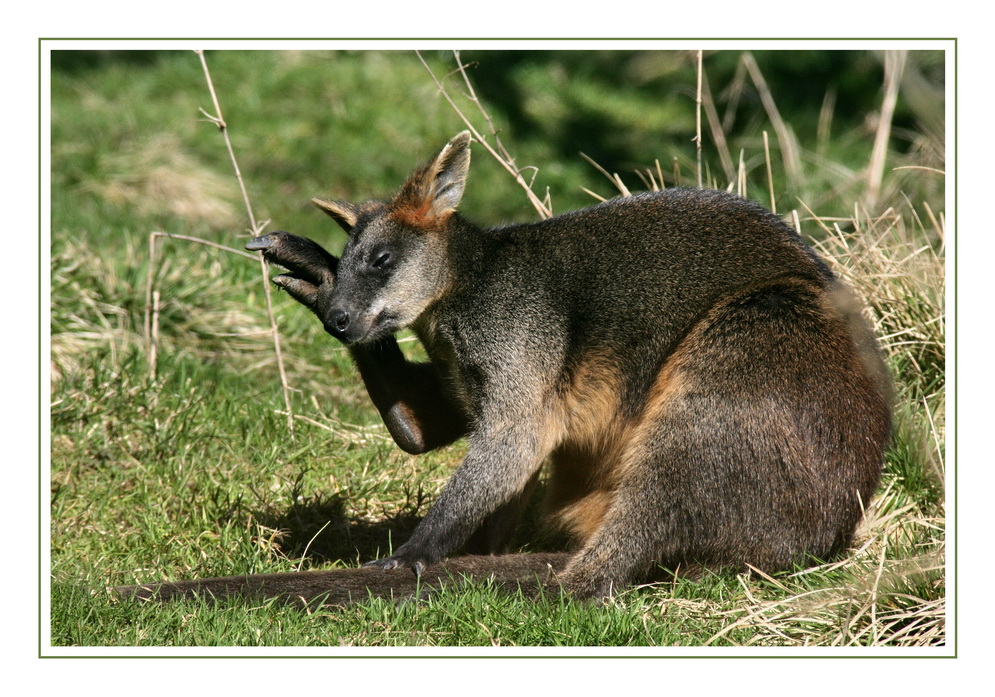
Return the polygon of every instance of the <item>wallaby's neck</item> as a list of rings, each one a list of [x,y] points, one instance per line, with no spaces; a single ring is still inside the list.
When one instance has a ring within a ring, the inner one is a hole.
[[[447,295],[454,292],[458,293],[468,285],[473,285],[486,269],[488,258],[493,258],[493,251],[497,243],[489,231],[466,220],[456,213],[449,222],[446,238]]]

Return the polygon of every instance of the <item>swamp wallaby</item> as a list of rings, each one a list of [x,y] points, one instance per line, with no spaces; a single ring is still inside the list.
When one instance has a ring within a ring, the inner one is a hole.
[[[258,237],[246,246],[290,271],[273,280],[316,314],[330,334],[348,346],[373,401],[397,444],[408,453],[422,453],[467,436],[468,454],[408,541],[367,569],[263,577],[262,593],[311,598],[348,586],[354,593],[414,592],[413,571],[434,584],[449,573],[519,579],[539,572],[577,597],[602,597],[652,577],[660,567],[782,570],[845,550],[876,486],[890,429],[889,386],[876,343],[854,299],[792,229],[761,207],[725,192],[679,188],[621,198],[535,223],[481,230],[456,213],[468,174],[470,135],[464,131],[407,180],[391,201],[354,204],[316,200],[350,235],[340,260],[307,239],[281,232]],[[574,540],[570,555],[475,556],[439,564],[457,550],[496,555],[503,552],[545,462],[550,466],[544,507],[548,520]],[[208,580],[160,587],[161,594],[199,590],[227,594],[252,584],[244,578]],[[399,350],[393,333],[411,327],[426,348],[430,363],[409,363]]]

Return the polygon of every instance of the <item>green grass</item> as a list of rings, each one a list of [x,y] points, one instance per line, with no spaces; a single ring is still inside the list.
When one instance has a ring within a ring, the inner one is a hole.
[[[779,89],[777,56],[757,56],[802,148],[802,180],[789,183],[781,173],[773,131],[750,86],[736,88],[736,54],[715,54],[704,61],[721,114],[728,116],[730,152],[744,155],[748,195],[769,204],[761,132],[770,132],[778,211],[797,210],[804,231],[865,300],[896,378],[897,426],[884,477],[850,556],[821,568],[774,578],[729,575],[629,591],[603,606],[556,596],[534,603],[484,585],[398,606],[375,601],[344,609],[308,613],[272,604],[209,605],[192,601],[163,606],[111,602],[106,587],[137,582],[350,565],[385,552],[408,534],[461,458],[462,444],[415,459],[396,449],[376,415],[346,354],[307,313],[282,294],[274,295],[296,422],[289,434],[257,263],[182,240],[159,240],[153,282],[161,294],[156,380],[152,380],[144,333],[149,232],[160,230],[240,247],[249,227],[221,137],[196,111],[212,103],[194,53],[57,55],[52,79],[51,420],[51,634],[53,646],[873,646],[937,645],[944,641],[944,395],[943,176],[927,170],[887,170],[878,202],[867,203],[862,176],[873,140],[863,124],[881,101],[870,54],[829,58],[840,110],[828,132],[817,127],[822,94],[792,107],[788,88]],[[313,194],[356,199],[390,192],[410,169],[463,127],[412,53],[401,52],[225,52],[207,55],[257,217],[337,248],[345,241],[334,225],[306,203]],[[592,202],[581,186],[611,196],[611,185],[575,153],[583,150],[638,189],[633,169],[661,166],[669,185],[693,180],[693,60],[677,53],[477,53],[462,56],[479,64],[469,72],[519,166],[539,165],[536,191],[549,191],[558,213]],[[464,211],[484,224],[536,217],[517,185],[477,147]],[[943,168],[928,90],[900,103],[889,163]],[[705,160],[712,184],[728,185],[707,132]],[[907,69],[928,78],[936,70],[935,54],[915,54]],[[426,54],[437,75],[453,70],[451,55]]]

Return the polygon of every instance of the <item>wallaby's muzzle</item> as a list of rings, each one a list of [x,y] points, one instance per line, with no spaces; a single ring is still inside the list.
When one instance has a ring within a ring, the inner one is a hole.
[[[355,335],[353,316],[348,310],[340,308],[332,308],[323,319],[324,329],[336,338],[345,343],[352,343],[358,339]]]
[[[362,342],[380,336],[377,330],[381,327],[380,313],[371,312],[340,301],[332,304],[322,316],[322,321],[326,331],[340,341],[348,345]]]

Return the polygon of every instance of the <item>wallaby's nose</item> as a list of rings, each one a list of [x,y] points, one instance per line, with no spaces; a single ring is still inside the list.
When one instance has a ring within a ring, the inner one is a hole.
[[[328,321],[328,322],[335,331],[340,334],[344,333],[348,329],[351,320],[350,315],[346,310],[337,310],[332,313]]]
[[[364,325],[362,312],[357,312],[341,307],[331,307],[324,316],[324,327],[327,332],[340,341],[348,345],[353,343],[362,338]]]

